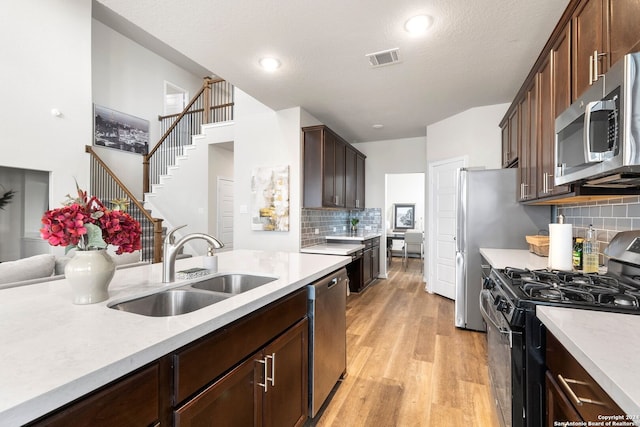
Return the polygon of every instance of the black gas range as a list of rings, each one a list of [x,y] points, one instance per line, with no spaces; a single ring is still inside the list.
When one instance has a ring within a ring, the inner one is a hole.
[[[545,328],[535,315],[535,307],[542,304],[572,308],[631,314],[640,314],[640,230],[618,233],[604,252],[609,257],[606,274],[586,274],[581,272],[552,270],[530,270],[513,267],[502,269],[492,269],[489,275],[485,278],[480,296],[480,307],[487,325],[489,367],[494,393],[503,425],[509,427],[538,427],[544,425],[545,409]]]

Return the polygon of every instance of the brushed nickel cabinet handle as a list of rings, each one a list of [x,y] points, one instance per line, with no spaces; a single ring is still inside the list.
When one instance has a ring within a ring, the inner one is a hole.
[[[275,385],[275,374],[276,354],[274,353],[270,354],[272,355],[268,355],[267,354],[266,359],[271,359],[271,377],[267,378],[273,388]]]
[[[255,361],[255,362],[263,364],[263,374],[264,382],[262,383],[257,383],[257,385],[261,386],[266,394],[268,390],[268,380],[267,363],[266,356],[264,359],[256,360]]]
[[[558,374],[557,377],[562,387],[567,394],[572,403],[577,406],[581,406],[585,403],[590,404],[601,406],[607,406],[604,402],[596,401],[588,398],[578,397],[569,385],[569,383],[574,384],[582,385],[590,388],[590,384],[586,382],[568,378],[565,379],[561,374]]]

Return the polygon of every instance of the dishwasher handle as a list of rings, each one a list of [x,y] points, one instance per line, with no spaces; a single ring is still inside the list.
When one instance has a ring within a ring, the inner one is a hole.
[[[339,283],[339,277],[335,277],[330,281],[329,282],[327,286],[327,289],[330,289]]]

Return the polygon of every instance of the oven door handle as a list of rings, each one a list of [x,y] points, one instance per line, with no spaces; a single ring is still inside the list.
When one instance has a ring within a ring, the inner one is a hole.
[[[480,293],[479,300],[479,306],[481,313],[485,320],[491,323],[495,328],[499,332],[504,335],[508,335],[510,347],[512,347],[512,339],[511,330],[502,327],[498,325],[488,313],[484,307],[483,302],[483,296],[487,294],[487,300],[490,296],[490,292],[484,288]]]

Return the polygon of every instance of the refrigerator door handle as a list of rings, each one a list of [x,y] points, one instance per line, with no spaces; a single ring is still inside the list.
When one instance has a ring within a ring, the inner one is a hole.
[[[466,265],[465,254],[457,250],[455,260],[455,270],[456,274],[455,283],[456,287],[455,302],[455,326],[460,327],[465,327],[466,323]]]

